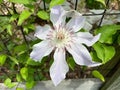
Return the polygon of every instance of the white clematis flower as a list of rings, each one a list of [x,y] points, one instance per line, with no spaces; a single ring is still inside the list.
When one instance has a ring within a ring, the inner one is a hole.
[[[88,32],[77,32],[84,26],[85,18],[80,14],[73,10],[74,11],[66,11],[60,6],[56,6],[52,8],[50,14],[50,20],[52,21],[54,29],[53,27],[52,29],[49,25],[41,26],[37,26],[37,29],[35,33],[35,36],[42,40],[44,40],[37,44],[36,43],[33,47],[33,50],[30,55],[31,58],[36,61],[40,60],[41,61],[43,57],[49,55],[54,49],[54,61],[51,67],[50,68],[50,76],[55,86],[59,84],[66,76],[67,71],[68,73],[69,68],[66,61],[66,51],[68,51],[73,57],[76,63],[80,65],[85,65],[91,67],[100,65],[100,63],[93,62],[89,52],[83,44],[88,45],[86,46],[91,46],[96,42],[97,42],[100,37],[100,34],[96,36],[94,36]],[[72,18],[66,24],[66,17],[67,15],[71,15]]]

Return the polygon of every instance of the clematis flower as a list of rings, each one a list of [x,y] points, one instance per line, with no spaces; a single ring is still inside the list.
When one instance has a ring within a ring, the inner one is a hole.
[[[66,51],[68,51],[73,57],[73,58],[77,64],[81,65],[85,65],[91,67],[100,65],[100,63],[94,62],[93,62],[89,52],[85,46],[84,45],[88,46],[92,46],[95,42],[97,42],[100,37],[100,34],[94,36],[88,32],[80,32],[79,30],[84,26],[85,18],[79,13],[73,10],[71,11],[66,11],[60,6],[56,6],[52,8],[50,14],[50,19],[53,24],[53,27],[52,27],[48,25],[41,26],[37,26],[35,34],[36,37],[42,40],[44,40],[37,44],[36,43],[33,47],[33,50],[30,55],[31,58],[36,61],[41,61],[43,57],[47,56],[48,55],[53,51],[54,51],[54,61],[51,67],[50,68],[50,76],[55,86],[59,84],[66,76],[67,71],[68,73],[69,68],[66,61]],[[71,16],[71,19],[66,24],[66,18],[67,16]]]

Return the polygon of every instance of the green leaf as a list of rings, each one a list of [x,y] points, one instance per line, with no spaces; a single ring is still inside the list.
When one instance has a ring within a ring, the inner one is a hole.
[[[14,48],[14,52],[18,53],[26,50],[26,45],[24,44],[20,44],[22,45],[19,45]]]
[[[104,63],[108,62],[115,54],[115,48],[113,46],[109,46],[103,45],[105,56]]]
[[[102,81],[105,82],[104,76],[99,72],[99,71],[96,70],[92,71],[92,75],[97,78],[98,78]]]
[[[37,66],[41,64],[38,62],[36,62],[30,58],[28,58],[26,64],[28,65]]]
[[[101,62],[101,58],[100,60],[97,56],[97,53],[95,51],[91,51],[93,52],[90,52],[90,54],[92,58],[93,61],[97,62]]]
[[[6,60],[7,56],[2,54],[1,56],[0,54],[0,66],[3,66]]]
[[[21,67],[20,73],[23,79],[27,80],[28,74],[28,68],[24,67],[22,69]]]
[[[74,70],[75,68],[75,62],[73,58],[71,57],[69,57],[67,61],[68,64],[71,69]]]
[[[44,20],[48,20],[49,18],[49,14],[47,12],[43,11],[39,11],[37,14],[38,17]]]
[[[44,0],[45,2],[49,4],[51,0]]]
[[[29,0],[9,0],[10,2],[22,4],[30,4]]]
[[[119,46],[120,44],[120,34],[118,37],[117,43],[118,41]]]
[[[13,14],[10,19],[9,22],[12,22],[18,18],[20,16],[17,14]]]
[[[3,3],[3,0],[0,0],[0,4]]]
[[[35,81],[33,80],[26,82],[26,86],[28,90],[29,89],[33,88],[34,84],[35,86]]]
[[[20,74],[16,74],[16,78],[18,82],[21,82],[22,80],[22,78]]]
[[[98,42],[99,43],[94,44],[93,47],[96,52],[99,59],[101,59],[103,64],[104,64],[110,60],[112,59],[112,58],[115,54],[115,48],[113,46],[109,46],[104,44],[102,44]]]
[[[57,5],[63,4],[65,1],[66,0],[51,0],[50,4],[50,8],[51,8]]]
[[[12,26],[13,25],[9,24],[7,26],[7,31],[9,35],[12,35]]]
[[[12,88],[17,85],[15,84],[17,83],[12,83],[10,78],[7,78],[4,82],[4,83],[8,88]]]
[[[26,10],[22,11],[22,12],[19,17],[18,23],[19,27],[26,19],[30,17],[31,14],[32,13],[27,10]]]
[[[15,90],[24,90],[24,88],[17,87],[17,89]]]
[[[104,49],[100,43],[97,43],[93,45],[94,50],[95,50],[99,59],[104,60],[105,55],[104,50]]]
[[[106,7],[106,5],[105,0],[94,0],[101,3]]]
[[[11,60],[16,64],[18,65],[19,64],[18,60],[14,57],[10,56],[8,56],[10,59]]]
[[[118,31],[116,30],[120,30],[120,25],[104,25],[106,26],[102,26],[102,27],[95,30],[95,34],[101,33],[101,36],[99,40],[101,43],[105,43],[112,44],[113,43],[112,38],[112,36]]]

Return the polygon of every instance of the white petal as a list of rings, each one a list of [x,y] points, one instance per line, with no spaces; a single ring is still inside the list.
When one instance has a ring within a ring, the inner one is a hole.
[[[95,36],[94,36],[88,32],[78,32],[77,35],[77,39],[76,37],[74,38],[77,44],[78,43],[82,43],[88,46],[91,46],[99,40],[101,34],[99,34]]]
[[[73,29],[74,32],[76,32],[80,30],[84,25],[85,23],[85,18],[79,13],[75,11],[74,12],[72,11],[74,14],[72,16],[72,20],[71,18],[69,22],[68,22],[66,27],[69,29]]]
[[[80,45],[76,44],[72,44],[70,47],[66,47],[68,51],[73,57],[76,63],[80,65],[84,65],[87,66],[92,67],[100,65],[100,63],[94,62],[93,62],[89,52],[88,51],[83,45],[79,44]]]
[[[56,50],[54,54],[54,61],[51,67],[50,68],[50,75],[53,82],[56,87],[64,78],[65,80],[66,74],[67,73],[69,69],[65,59],[65,50],[61,49],[56,49]]]
[[[66,11],[60,6],[56,6],[52,8],[51,7],[50,18],[51,22],[52,20],[53,26],[54,26],[58,28],[60,24],[61,26],[63,24],[64,26],[65,23],[66,15]]]
[[[43,40],[47,39],[47,34],[50,32],[51,28],[49,25],[44,25],[46,26],[41,27],[43,26],[37,26],[36,28],[35,35],[34,36],[38,37],[38,38]]]
[[[43,57],[48,55],[52,52],[53,48],[50,44],[50,42],[48,41],[41,41],[40,43],[36,44],[33,46],[33,50],[30,54],[30,56],[33,60],[37,61],[41,61],[41,60]]]

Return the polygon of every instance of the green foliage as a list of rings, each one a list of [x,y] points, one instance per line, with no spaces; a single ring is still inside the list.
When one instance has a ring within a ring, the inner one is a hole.
[[[8,88],[12,88],[17,85],[15,84],[17,83],[12,83],[10,78],[7,78],[4,82],[4,83]]]
[[[19,17],[18,23],[19,27],[26,19],[30,17],[31,14],[32,13],[27,10],[26,10],[22,11],[22,12]]]
[[[97,78],[98,78],[102,81],[105,82],[104,76],[99,72],[99,71],[96,70],[92,71],[92,75]]]
[[[0,17],[0,32],[3,32],[6,28],[9,23],[9,18],[7,17]]]
[[[34,84],[35,86],[35,81],[33,80],[26,82],[26,86],[28,90],[29,89],[33,88]]]
[[[69,57],[67,61],[68,64],[71,69],[74,70],[76,64],[75,63],[74,59],[71,57]]]
[[[93,61],[98,62],[102,62],[101,59],[100,60],[97,56],[97,53],[95,51],[91,51],[93,52],[90,52],[90,54],[92,58]]]
[[[48,20],[49,18],[49,14],[45,11],[39,11],[37,14],[38,17],[44,20]]]
[[[30,1],[32,0],[9,0],[10,2],[22,4],[30,4]]]
[[[15,90],[24,90],[24,88],[19,88],[19,87]]]
[[[16,64],[18,65],[19,64],[18,60],[14,57],[10,56],[8,56],[10,59],[11,60]]]
[[[101,0],[96,1],[98,0],[86,0],[86,7],[90,9],[104,9],[105,8],[104,4],[101,4],[104,2],[100,3],[102,2],[97,2]],[[102,1],[103,1],[104,0],[102,0]]]
[[[50,4],[50,8],[51,8],[57,5],[63,4],[65,1],[66,0],[51,0]]]
[[[18,18],[20,16],[17,14],[13,14],[10,18],[9,22],[12,22]]]
[[[10,24],[8,24],[7,29],[8,34],[12,36],[12,25]]]
[[[22,76],[20,74],[16,74],[16,79],[18,82],[22,82]]]
[[[3,66],[6,60],[7,56],[3,54],[1,54],[0,57],[0,66]]]
[[[119,34],[117,41],[120,46],[120,36]]]
[[[28,58],[26,64],[29,65],[35,66],[39,66],[41,64],[38,62],[36,62],[30,58]]]
[[[99,40],[101,43],[105,43],[112,44],[113,42],[112,38],[113,40],[112,36],[119,30],[120,30],[120,25],[104,25],[106,26],[102,26],[102,27],[95,30],[95,34],[101,33],[101,36]]]
[[[28,76],[28,68],[24,67],[22,69],[21,67],[20,73],[23,79],[26,80],[27,80]]]
[[[96,52],[99,59],[101,59],[103,64],[104,64],[110,60],[112,59],[112,58],[115,54],[115,50],[113,46],[109,46],[104,44],[102,44],[98,42],[99,43],[94,44],[93,47]]]
[[[106,7],[106,5],[105,0],[94,0],[101,3]]]
[[[0,0],[0,4],[3,3],[3,0]]]

